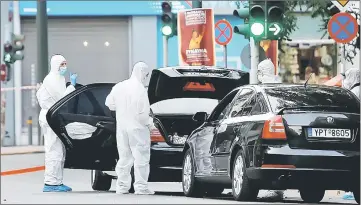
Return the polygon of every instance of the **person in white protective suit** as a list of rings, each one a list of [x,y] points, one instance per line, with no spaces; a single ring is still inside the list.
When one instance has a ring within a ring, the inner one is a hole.
[[[342,87],[351,91],[352,92],[360,99],[360,72],[358,68],[351,68],[347,70],[346,71],[343,75],[342,86]]]
[[[281,82],[280,78],[276,75],[275,74],[275,67],[271,59],[266,59],[262,61],[261,61],[258,66],[257,75],[258,80],[263,84],[266,83],[281,83]],[[269,190],[268,190],[265,195],[264,197],[278,201],[278,200],[282,200],[283,198],[284,191],[280,190],[275,191]]]
[[[55,55],[51,57],[50,68],[50,72],[44,79],[42,84],[36,94],[41,110],[39,116],[39,121],[44,137],[45,161],[44,184],[43,192],[64,192],[71,191],[71,188],[63,184],[63,173],[65,157],[65,148],[61,141],[50,127],[46,119],[46,115],[49,109],[64,96],[75,90],[77,74],[71,74],[70,77],[71,85],[66,87],[65,75],[67,71],[67,63],[65,58],[61,55]]]
[[[257,77],[261,84],[262,83],[281,83],[281,79],[276,75],[275,74],[275,67],[271,59],[266,59],[262,61],[258,64],[257,75]]]
[[[134,163],[134,171],[135,179],[134,186],[135,194],[154,194],[154,192],[148,189],[148,183],[147,183],[149,175],[150,147],[151,143],[150,138],[150,126],[152,125],[150,122],[150,105],[146,88],[145,87],[150,70],[145,62],[139,62],[134,65],[132,73],[130,78],[115,85],[106,99],[105,105],[108,106],[111,111],[116,111],[116,119],[117,123],[116,136],[119,159],[116,166],[117,181],[116,184],[116,193],[121,194],[128,194],[131,187],[131,169]]]

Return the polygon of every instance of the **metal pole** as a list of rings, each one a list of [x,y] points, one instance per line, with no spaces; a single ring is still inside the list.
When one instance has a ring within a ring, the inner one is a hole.
[[[32,145],[32,131],[33,133],[32,128],[33,125],[32,120],[32,116],[29,116],[27,123],[28,125],[28,145]]]
[[[346,64],[346,58],[345,60],[346,55],[346,51],[345,44],[342,44],[341,49],[342,47],[341,51],[342,49],[341,53],[342,51],[341,56],[341,66],[340,73],[345,73],[347,65]]]
[[[253,37],[251,37],[250,40],[250,44],[251,62],[250,79],[250,84],[258,84],[257,71],[257,67],[259,63],[259,43],[255,41]]]
[[[15,145],[20,145],[23,143],[21,138],[23,125],[22,112],[22,90],[21,92],[20,88],[22,85],[22,61],[19,60],[14,63],[13,67],[14,73],[14,87],[16,88],[14,92],[15,118]],[[13,1],[13,33],[16,35],[20,35],[21,33],[20,16],[20,12],[19,1]]]
[[[37,35],[37,82],[42,82],[42,81],[48,73],[48,28],[47,5],[45,0],[39,0],[41,1],[37,1],[37,13],[36,17]],[[43,142],[41,134],[40,126],[38,126],[38,136],[39,142],[38,140],[39,145],[43,145]],[[40,107],[38,107],[38,113],[40,113]]]
[[[163,36],[163,67],[167,67],[168,65],[168,38],[167,36]]]
[[[202,8],[202,0],[192,0],[192,8]]]
[[[227,45],[225,45],[223,46],[224,50],[224,65],[226,69],[227,67]]]

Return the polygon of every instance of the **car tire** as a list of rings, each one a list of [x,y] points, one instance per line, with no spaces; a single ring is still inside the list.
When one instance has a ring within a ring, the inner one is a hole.
[[[259,191],[259,189],[251,179],[249,179],[246,173],[246,168],[244,165],[244,158],[242,155],[242,150],[239,150],[235,158],[235,160],[233,164],[232,179],[232,192],[233,196],[236,201],[255,201],[257,198]]]
[[[206,196],[215,197],[219,196],[223,193],[224,189],[224,187],[216,186],[218,185],[212,185],[212,184],[207,188],[205,188]]]
[[[301,189],[299,190],[300,194],[301,197],[304,202],[309,203],[317,203],[321,202],[324,197],[325,191],[326,190],[322,189],[304,188],[306,189]]]
[[[109,191],[109,190],[111,187],[112,181],[112,177],[106,174],[101,171],[97,170],[91,170],[91,185],[93,190],[98,191]]]
[[[193,159],[191,150],[189,149],[185,152],[182,170],[182,185],[183,191],[185,196],[190,197],[199,197],[203,196],[204,193],[202,185],[199,181],[196,180],[195,175],[194,159]]]

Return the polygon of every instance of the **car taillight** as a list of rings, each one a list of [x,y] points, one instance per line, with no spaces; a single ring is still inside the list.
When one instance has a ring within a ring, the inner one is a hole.
[[[157,128],[153,128],[151,131],[150,136],[151,134],[151,142],[165,142],[164,138],[161,134],[160,132]]]
[[[278,115],[276,116],[275,116],[265,122],[262,134],[262,138],[265,139],[286,140],[285,128],[283,122],[282,116]]]

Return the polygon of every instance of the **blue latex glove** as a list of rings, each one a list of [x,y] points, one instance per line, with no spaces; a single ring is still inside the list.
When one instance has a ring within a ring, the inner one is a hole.
[[[71,85],[75,86],[76,84],[77,78],[77,74],[74,74],[70,73],[70,79]]]

